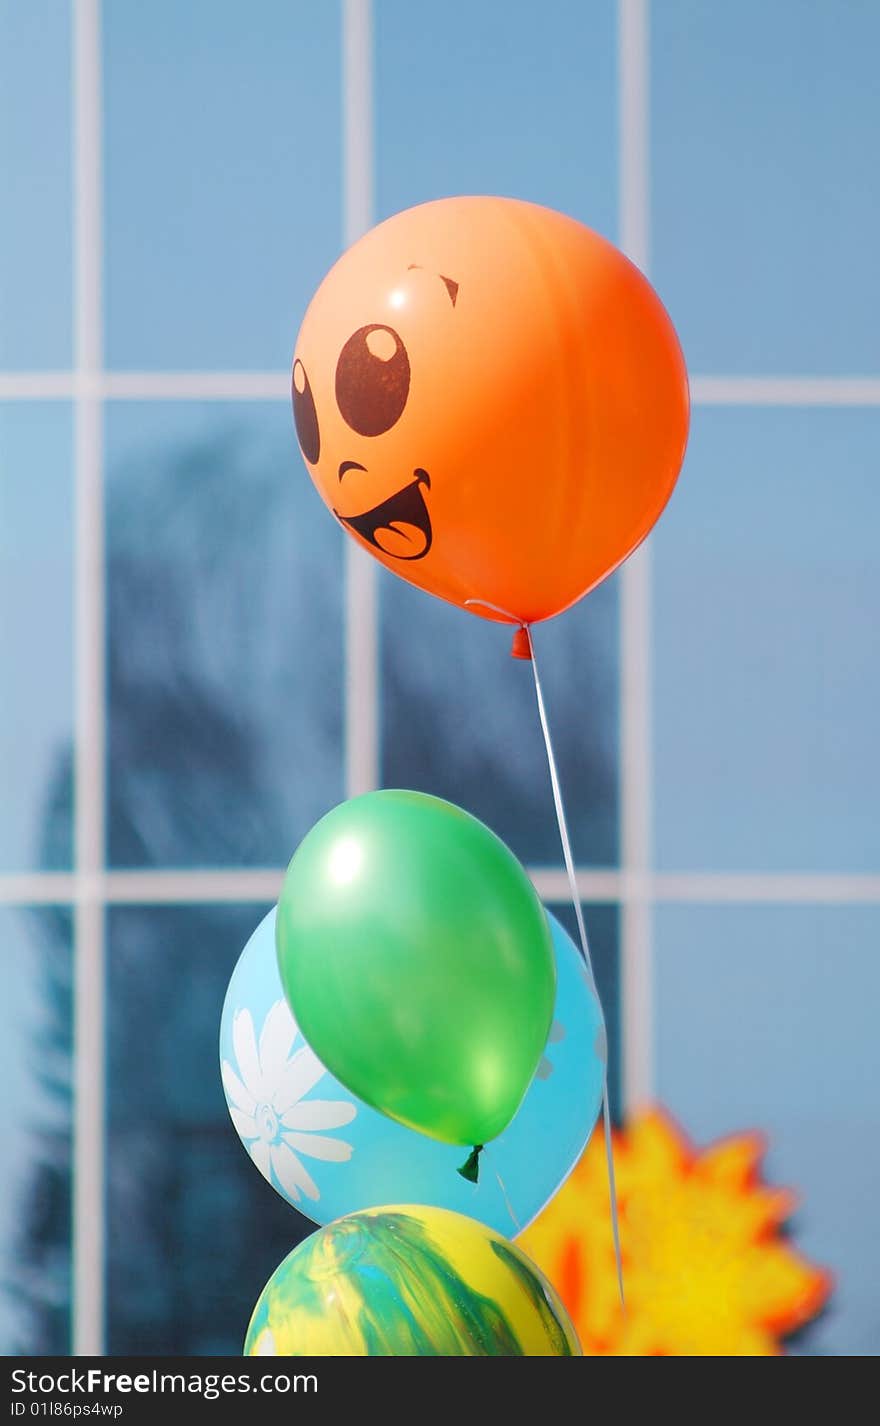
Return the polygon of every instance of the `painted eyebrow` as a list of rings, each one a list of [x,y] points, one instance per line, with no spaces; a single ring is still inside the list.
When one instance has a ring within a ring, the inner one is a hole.
[[[455,280],[439,273],[437,275],[445,286],[453,307],[455,307],[460,284]],[[424,270],[422,265],[410,263],[407,270]]]

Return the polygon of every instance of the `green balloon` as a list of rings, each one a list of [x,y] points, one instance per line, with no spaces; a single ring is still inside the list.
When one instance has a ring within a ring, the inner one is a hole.
[[[275,932],[281,980],[295,1019],[317,1056],[350,1091],[399,1122],[446,1142],[480,1146],[499,1135],[517,1111],[545,1048],[555,1001],[555,962],[547,917],[525,870],[501,840],[478,820],[448,802],[416,792],[390,790],[369,793],[337,806],[310,831],[290,861],[279,904]]]

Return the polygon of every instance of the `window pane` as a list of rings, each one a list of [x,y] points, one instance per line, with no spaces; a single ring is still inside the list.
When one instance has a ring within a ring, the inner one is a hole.
[[[72,539],[71,418],[69,406],[59,402],[0,403],[0,668],[3,672],[0,700],[0,871],[63,870],[72,865],[72,777],[73,673],[72,650],[73,557]]]
[[[337,255],[341,241],[339,5],[266,0],[252,7],[235,0],[150,0],[116,0],[103,6],[107,361],[113,368],[282,369],[288,366],[298,323],[314,287]]]
[[[617,182],[616,7],[612,0],[544,0],[539,20],[529,0],[431,0],[414,6],[406,0],[384,0],[375,6],[377,71],[376,96],[378,201],[381,216],[439,196],[461,193],[498,193],[538,202],[567,211],[613,239],[617,225]]]
[[[876,1032],[876,1010],[880,993],[880,907],[668,906],[657,910],[655,976],[658,1085],[660,1097],[700,1143],[752,1127],[769,1135],[767,1174],[772,1183],[796,1189],[800,1201],[793,1227],[796,1246],[820,1265],[831,1268],[837,1280],[827,1311],[800,1336],[794,1350],[818,1354],[871,1355],[880,1337],[874,1226],[880,1183],[876,1088],[880,1074],[880,1044]]]
[[[70,1351],[72,1138],[72,985],[71,918],[68,909],[0,907],[0,969],[3,991],[0,1001],[0,1103],[3,1115],[3,1170],[0,1176],[0,1354],[64,1354]]]
[[[268,908],[255,906],[113,907],[108,913],[108,1349],[111,1353],[238,1354],[257,1297],[274,1268],[311,1226],[283,1201],[263,1179],[243,1149],[230,1122],[220,1080],[218,1041],[221,1010],[229,978],[246,940]]]
[[[296,451],[288,403],[151,403],[114,403],[108,413],[109,860],[115,866],[285,865],[299,840],[319,817],[342,797],[343,534],[314,495]]]
[[[510,657],[511,631],[435,600],[392,576],[382,576],[383,780],[385,785],[414,788],[448,798],[483,819],[526,863],[559,864],[561,853],[530,664]],[[583,865],[612,865],[618,860],[618,750],[617,585],[613,579],[558,619],[536,627],[534,635],[576,860]]]
[[[71,90],[70,20],[71,6],[54,0],[0,0],[0,273],[0,368],[23,370],[66,368],[71,360],[72,308]]]
[[[687,469],[654,538],[654,742],[656,851],[663,869],[877,872],[880,861],[880,776],[876,732],[880,687],[876,616],[880,587],[876,532],[880,516],[876,453],[880,439],[880,411],[861,409],[713,409],[696,412]]]
[[[651,6],[651,65],[652,271],[679,329],[692,370],[703,373],[837,374],[872,373],[880,369],[880,283],[876,258],[880,242],[880,186],[876,181],[876,136],[880,119],[876,58],[880,44],[880,5],[863,0],[841,5],[788,0],[738,0],[734,5],[667,0]]]

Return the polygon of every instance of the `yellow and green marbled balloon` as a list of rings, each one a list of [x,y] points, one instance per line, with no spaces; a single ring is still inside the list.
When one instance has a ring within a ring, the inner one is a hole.
[[[245,1355],[320,1356],[578,1356],[582,1354],[575,1331],[558,1296],[542,1274],[518,1248],[484,1225],[450,1211],[418,1205],[364,1210],[327,1225],[300,1244],[278,1267],[260,1296],[247,1332]]]

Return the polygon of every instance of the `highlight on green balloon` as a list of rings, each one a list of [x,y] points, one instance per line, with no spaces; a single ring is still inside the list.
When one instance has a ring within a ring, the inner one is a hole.
[[[418,1206],[395,1206],[361,1211],[331,1223],[302,1242],[276,1269],[257,1302],[245,1340],[245,1356],[582,1356],[576,1332],[556,1292],[533,1262],[519,1249],[487,1226],[448,1210]]]
[[[413,791],[382,790],[354,798],[333,809],[307,835],[290,861],[278,907],[276,941],[281,981],[296,1022],[318,1057],[351,1092],[397,1121],[443,1141],[475,1149],[462,1170],[475,1177],[479,1150],[505,1128],[517,1111],[543,1054],[552,1018],[556,989],[555,959],[547,916],[525,870],[505,844],[482,822],[447,801]]]

